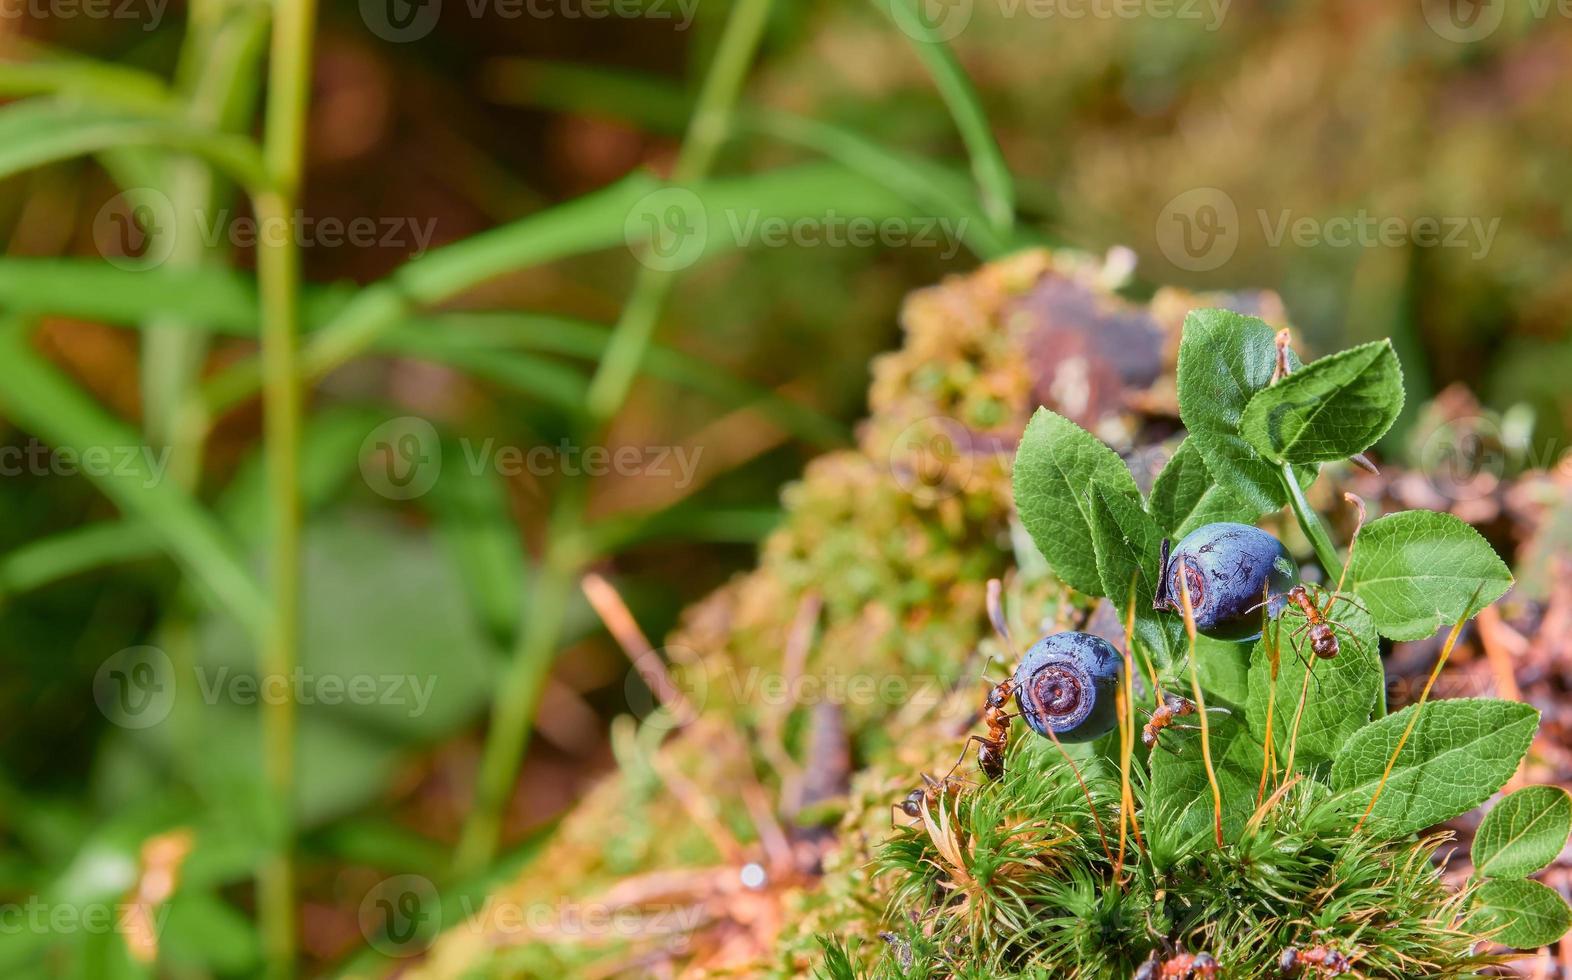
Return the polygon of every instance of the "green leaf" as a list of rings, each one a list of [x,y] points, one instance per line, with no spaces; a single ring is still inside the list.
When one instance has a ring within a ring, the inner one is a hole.
[[[1288,747],[1302,698],[1304,705],[1299,721],[1295,761],[1297,769],[1307,769],[1335,758],[1349,738],[1369,721],[1385,679],[1378,648],[1379,637],[1369,616],[1347,602],[1337,601],[1328,615],[1354,635],[1353,639],[1341,629],[1335,631],[1341,648],[1337,657],[1322,661],[1312,654],[1306,633],[1293,637],[1307,623],[1303,612],[1291,605],[1254,646],[1251,654],[1250,689],[1247,713],[1250,726],[1257,740],[1265,741],[1268,703],[1272,699],[1272,735],[1278,758],[1286,763]],[[1277,677],[1273,684],[1272,647],[1277,646]],[[1307,689],[1305,673],[1313,667]]]
[[[1110,448],[1071,421],[1044,408],[1038,408],[1023,435],[1016,455],[1013,476],[1014,497],[1021,519],[1036,544],[1055,571],[1073,589],[1091,595],[1103,595],[1103,584],[1096,564],[1089,488],[1100,482],[1107,493],[1132,499],[1138,509],[1141,495],[1126,465]]]
[[[1572,830],[1572,797],[1561,787],[1535,784],[1504,797],[1485,817],[1474,839],[1472,857],[1476,872],[1481,875],[1496,877],[1525,877],[1549,865],[1562,851]]]
[[[1204,764],[1199,730],[1171,729],[1163,734],[1163,742],[1175,752],[1158,749],[1151,754],[1152,785],[1150,797],[1182,811],[1180,833],[1184,837],[1204,833],[1210,842],[1214,816],[1214,804]],[[1210,746],[1223,804],[1224,838],[1235,839],[1254,811],[1264,755],[1264,748],[1253,739],[1243,721],[1234,716],[1214,714],[1210,723]]]
[[[1186,437],[1156,478],[1148,500],[1148,511],[1171,539],[1180,539],[1193,530],[1208,523],[1223,522],[1254,523],[1264,510],[1248,503],[1213,478],[1193,440]]]
[[[1382,340],[1325,357],[1256,393],[1248,402],[1240,422],[1240,434],[1264,457],[1273,462],[1307,463],[1336,461],[1364,451],[1381,438],[1396,420],[1404,403],[1402,372],[1390,340]]]
[[[237,549],[210,514],[170,479],[156,453],[145,449],[138,434],[102,408],[31,347],[24,325],[0,322],[0,402],[12,420],[56,448],[104,455],[112,465],[82,468],[96,484],[129,518],[142,523],[215,601],[224,605],[252,630],[260,630],[268,605],[260,584],[241,561]]]
[[[1380,518],[1365,526],[1358,535],[1348,570],[1353,589],[1369,608],[1382,635],[1398,640],[1418,640],[1479,611],[1502,596],[1514,583],[1509,569],[1477,531],[1451,514],[1412,509]]]
[[[1519,949],[1533,949],[1555,943],[1572,927],[1572,910],[1557,892],[1537,881],[1521,879],[1496,879],[1485,882],[1477,894],[1479,917],[1470,921],[1470,926],[1484,932],[1492,932],[1494,941]]]
[[[303,594],[300,663],[287,689],[298,701],[300,760],[295,804],[302,824],[314,824],[364,805],[386,786],[403,750],[447,738],[483,712],[495,683],[496,649],[475,618],[461,578],[444,558],[431,534],[405,527],[382,512],[330,511],[305,529],[303,565],[312,587]],[[243,786],[261,792],[260,699],[252,645],[226,617],[204,619],[198,633],[199,658],[190,681],[205,751],[188,753],[186,776],[210,793],[222,794]]]
[[[956,125],[969,154],[985,210],[996,227],[1003,232],[1009,230],[1014,222],[1015,189],[1008,165],[989,124],[978,94],[956,55],[948,46],[946,32],[935,29],[921,10],[922,0],[891,0],[888,9],[899,30],[910,39],[912,48],[931,76]]]
[[[878,180],[930,215],[951,217],[960,222],[955,231],[979,257],[992,258],[1009,249],[1003,236],[995,231],[974,200],[974,185],[970,177],[918,156],[885,147],[851,128],[747,103],[732,118],[737,131],[784,141],[817,152],[864,176]],[[639,129],[680,136],[694,108],[692,94],[680,84],[660,75],[543,59],[497,58],[492,79],[495,98],[508,104],[631,122]]]
[[[198,127],[179,117],[105,109],[63,100],[41,98],[11,104],[0,110],[0,178],[25,169],[114,147],[153,145],[192,152],[225,171],[239,182],[253,189],[268,186],[267,170],[254,144],[248,138]]]
[[[1250,399],[1270,383],[1276,360],[1275,331],[1262,320],[1221,309],[1193,310],[1185,320],[1178,359],[1178,385],[1181,419],[1215,480],[1261,512],[1278,508],[1287,502],[1277,467],[1265,459],[1239,434],[1240,421]],[[1297,368],[1297,359],[1291,357],[1290,365]]]
[[[1151,652],[1159,669],[1172,663],[1181,649],[1182,626],[1174,616],[1159,616],[1152,606],[1160,571],[1162,532],[1151,516],[1141,509],[1138,497],[1093,483],[1089,496],[1095,557],[1104,593],[1119,611],[1122,623],[1128,615],[1129,593],[1133,576],[1136,584],[1135,631],[1138,642]]]
[[[217,266],[179,268],[168,264],[152,269],[120,269],[100,261],[0,257],[0,305],[18,314],[64,315],[140,329],[152,321],[173,318],[194,330],[240,337],[256,337],[258,302],[254,284],[248,276]],[[605,325],[563,316],[512,312],[405,315],[374,341],[376,350],[457,365],[482,357],[510,362],[522,351],[561,355],[594,361],[603,356],[609,331]],[[827,448],[847,445],[849,434],[836,420],[767,388],[716,370],[715,364],[658,344],[649,350],[642,366],[649,376],[703,393],[728,407],[751,407],[788,428],[795,435]],[[303,305],[308,335],[343,309],[351,294],[337,286],[307,286]],[[510,365],[489,372],[507,385],[524,381],[524,372]]]
[[[1486,800],[1511,778],[1528,748],[1538,723],[1539,711],[1525,704],[1491,699],[1456,699],[1411,706],[1359,729],[1337,757],[1332,770],[1332,787],[1346,798],[1353,813],[1363,813],[1377,787],[1402,734],[1416,710],[1424,710],[1398,758],[1370,816],[1371,825],[1394,837],[1416,832],[1466,812]]]
[[[159,538],[146,525],[132,521],[102,521],[73,528],[27,543],[0,557],[0,596],[9,596],[45,586],[61,579],[108,565],[137,561],[161,555]]]

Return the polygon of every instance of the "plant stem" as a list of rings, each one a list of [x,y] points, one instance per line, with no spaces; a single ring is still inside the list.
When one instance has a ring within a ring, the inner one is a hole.
[[[1291,464],[1283,463],[1280,470],[1280,478],[1299,526],[1311,543],[1329,582],[1339,581],[1342,575],[1343,565],[1336,548],[1319,518],[1306,499],[1293,472]]]
[[[1199,683],[1196,656],[1197,632],[1188,582],[1186,576],[1179,576],[1181,581],[1181,591],[1182,608],[1188,641],[1188,652],[1189,670],[1193,699],[1196,707],[1200,729],[1203,761],[1214,803],[1214,828],[1217,847],[1220,851],[1224,846],[1221,793],[1212,758],[1210,743],[1210,726],[1203,692]]]
[[[888,0],[888,10],[897,27],[911,39],[913,49],[932,78],[967,148],[984,210],[999,235],[1009,236],[1013,230],[1015,214],[1015,187],[1007,164],[989,125],[976,92],[960,63],[943,38],[935,33],[922,15],[910,12],[917,5],[909,0]]]
[[[740,0],[730,13],[672,173],[672,183],[681,184],[700,180],[707,176],[730,127],[732,113],[761,38],[770,8],[770,0]],[[661,309],[675,279],[676,272],[641,266],[632,294],[615,329],[608,350],[592,380],[588,401],[592,417],[599,421],[609,420],[621,407],[653,335]]]
[[[300,325],[300,261],[293,225],[302,173],[315,13],[315,0],[275,0],[263,152],[271,186],[254,197],[260,224],[284,229],[284,234],[265,236],[258,246],[257,267],[260,296],[265,460],[270,511],[269,574],[271,609],[259,658],[264,683],[286,684],[298,661],[300,585],[301,511],[298,474],[301,421],[301,388],[297,366]],[[262,708],[263,751],[273,811],[273,851],[258,877],[258,905],[269,977],[292,976],[295,958],[293,838],[296,714],[293,700],[267,699]]]
[[[566,605],[580,565],[576,547],[561,530],[554,527],[538,574],[532,582],[512,660],[496,690],[471,813],[464,827],[454,858],[455,872],[463,876],[480,872],[489,864],[498,844],[507,801],[523,757],[530,725],[534,719],[544,681],[555,656]],[[576,502],[560,504],[555,519],[577,524],[580,516],[580,487],[570,487],[564,491]]]
[[[582,528],[587,489],[580,478],[565,485],[553,509],[544,560],[527,600],[512,661],[496,692],[480,770],[475,801],[455,854],[455,871],[471,874],[488,864],[497,848],[506,801],[521,763],[530,726],[559,643],[563,608],[586,559]],[[730,126],[731,116],[767,20],[771,0],[740,0],[731,10],[672,176],[676,183],[706,178]],[[638,372],[662,308],[675,280],[675,273],[642,266],[588,394],[590,423],[606,423],[619,411]]]

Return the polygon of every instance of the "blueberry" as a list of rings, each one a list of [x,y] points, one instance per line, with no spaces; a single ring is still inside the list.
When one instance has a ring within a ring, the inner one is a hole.
[[[1297,570],[1285,547],[1273,536],[1251,525],[1224,522],[1206,525],[1189,533],[1169,555],[1165,546],[1164,564],[1153,609],[1182,612],[1181,575],[1188,584],[1197,632],[1221,640],[1251,640],[1261,632],[1263,597],[1272,596],[1265,609],[1274,619],[1285,605],[1285,593],[1298,581]]]
[[[1109,732],[1118,724],[1114,692],[1122,669],[1122,658],[1113,646],[1096,635],[1078,632],[1062,632],[1042,638],[1026,653],[1014,675],[1016,701],[1022,715],[1032,729],[1046,738],[1051,732],[1063,742],[1087,742]]]

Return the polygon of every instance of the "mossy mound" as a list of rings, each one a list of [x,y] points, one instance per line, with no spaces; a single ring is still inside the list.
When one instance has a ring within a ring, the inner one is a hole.
[[[1461,976],[1470,943],[1448,926],[1456,897],[1436,879],[1428,844],[1360,854],[1316,835],[1312,794],[1296,793],[1250,840],[1224,856],[1192,849],[1175,814],[1143,813],[1146,836],[1111,861],[1081,789],[1049,742],[1018,736],[1006,781],[977,791],[969,764],[956,771],[968,784],[930,809],[918,828],[891,809],[927,773],[947,772],[973,726],[985,668],[1009,658],[986,626],[986,580],[1002,577],[1017,637],[1077,624],[1118,637],[1119,626],[1056,583],[1013,523],[1008,465],[1032,409],[1045,403],[1112,443],[1139,473],[1156,468],[1177,425],[1171,379],[1180,323],[1192,307],[1225,305],[1281,322],[1274,296],[1198,296],[1164,289],[1142,303],[1119,293],[1118,262],[1033,250],[912,295],[904,308],[905,346],[878,360],[858,448],[818,458],[784,495],[787,519],[765,544],[758,567],[690,609],[664,656],[693,714],[621,718],[612,732],[621,770],[586,798],[524,871],[442,935],[410,976],[572,975],[801,976],[813,971],[931,975],[1111,976],[1128,970],[1159,942],[1206,942],[1230,962],[1256,969],[1287,936],[1307,941],[1331,908],[1364,935],[1399,933],[1362,967],[1369,976]],[[1106,822],[1120,794],[1117,774],[1090,756],[1080,766]],[[1412,973],[1423,945],[1435,970]]]

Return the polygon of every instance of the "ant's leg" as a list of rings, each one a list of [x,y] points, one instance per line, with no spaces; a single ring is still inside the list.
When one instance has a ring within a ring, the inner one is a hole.
[[[1303,639],[1313,624],[1307,621],[1291,634],[1289,638],[1290,647],[1299,661],[1308,666],[1308,662],[1303,653]]]
[[[1344,592],[1333,593],[1332,600],[1328,605],[1328,611],[1338,601],[1344,602],[1362,611],[1367,615],[1371,615],[1368,609],[1362,602],[1357,599],[1353,598],[1351,594]]]
[[[1292,648],[1298,661],[1305,666],[1307,674],[1315,681],[1317,697],[1321,692],[1321,683],[1319,677],[1315,676],[1313,661],[1305,656],[1303,649],[1303,641],[1296,643],[1292,641],[1303,636],[1312,624],[1307,623],[1291,637]]]
[[[950,770],[948,770],[944,779],[948,779],[965,759],[971,748],[972,742],[986,743],[986,740],[974,734],[967,737],[963,744],[961,752],[952,766]]]
[[[1362,656],[1366,653],[1366,649],[1362,641],[1355,633],[1342,623],[1329,621],[1329,626],[1335,631],[1340,631],[1347,637],[1354,647],[1357,652]]]
[[[1263,600],[1247,608],[1243,613],[1247,614],[1268,605],[1272,602],[1276,600],[1284,597],[1284,593],[1268,594]]]

